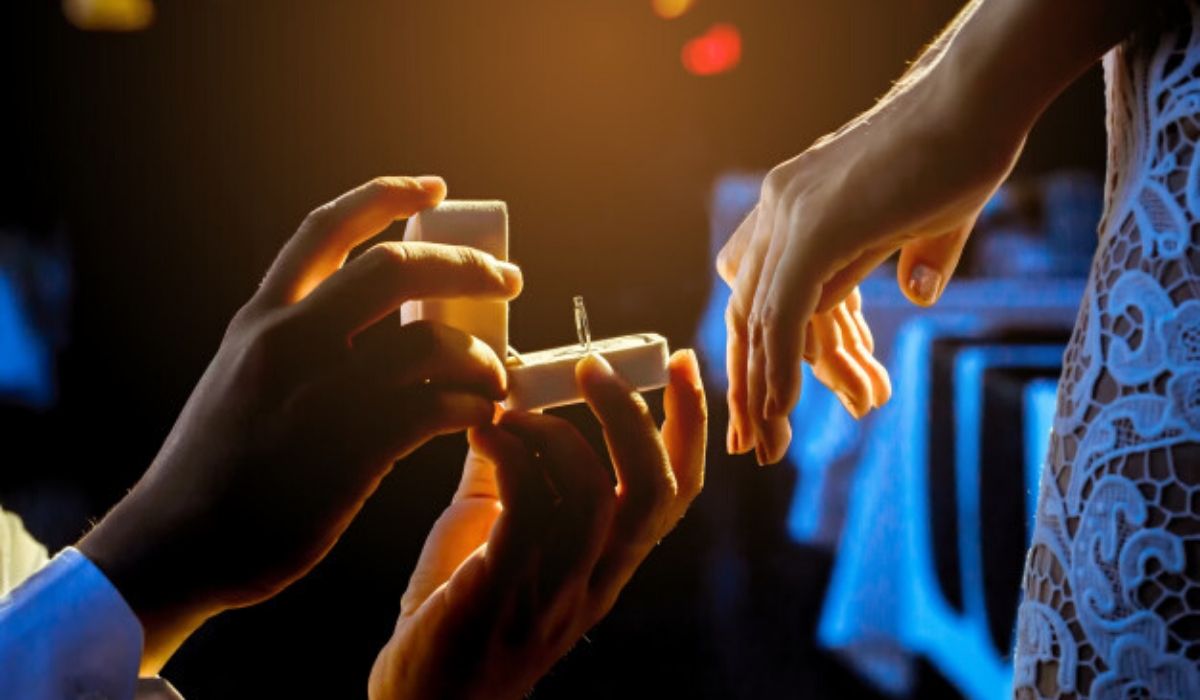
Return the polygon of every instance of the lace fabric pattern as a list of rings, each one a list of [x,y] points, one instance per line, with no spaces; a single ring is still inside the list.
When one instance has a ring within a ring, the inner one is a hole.
[[[1175,3],[1154,26],[1129,39],[1106,57],[1110,145],[1107,208],[1088,286],[1064,364],[1051,444],[1042,479],[1036,525],[1026,567],[1016,633],[1014,693],[1017,698],[1200,698],[1200,150],[1200,0]]]

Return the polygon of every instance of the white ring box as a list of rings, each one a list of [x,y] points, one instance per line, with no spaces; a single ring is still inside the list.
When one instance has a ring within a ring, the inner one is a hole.
[[[510,357],[507,363],[509,395],[503,404],[507,410],[533,410],[568,405],[582,400],[575,375],[575,365],[589,353],[585,345],[576,344]],[[593,341],[590,352],[603,356],[613,368],[614,372],[639,391],[646,391],[664,387],[667,382],[668,347],[666,339],[659,334],[646,333],[629,335]]]
[[[577,403],[583,400],[575,378],[575,366],[589,351],[605,358],[619,376],[640,392],[661,388],[667,384],[668,343],[663,336],[651,333],[635,334],[583,343],[527,353],[510,352],[508,341],[508,303],[455,298],[406,302],[401,309],[401,318],[404,323],[422,319],[441,322],[476,336],[488,343],[505,362],[509,384],[509,395],[502,405],[509,410],[535,410]],[[503,260],[508,260],[508,218],[506,204],[501,201],[476,201],[446,200],[439,207],[419,213],[408,221],[404,240],[472,246]]]

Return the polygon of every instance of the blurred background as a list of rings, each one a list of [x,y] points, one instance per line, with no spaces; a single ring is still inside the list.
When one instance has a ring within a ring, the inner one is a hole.
[[[919,312],[901,301],[886,270],[864,285],[868,316],[898,391],[892,405],[857,425],[811,380],[795,417],[799,438],[786,464],[768,470],[723,455],[721,286],[713,280],[711,257],[754,201],[761,173],[869,106],[959,8],[958,0],[527,0],[523,2],[371,0],[8,1],[0,5],[0,437],[0,501],[53,550],[71,543],[132,485],[151,460],[234,313],[308,210],[375,175],[436,173],[447,178],[452,198],[504,198],[510,207],[512,256],[525,270],[526,290],[511,311],[513,345],[531,350],[573,341],[572,295],[585,296],[596,337],[657,330],[679,347],[698,344],[707,367],[713,431],[708,487],[682,525],[649,559],[613,611],[538,687],[533,697],[1004,697],[1026,529],[1063,344],[1078,303],[1099,215],[1104,158],[1103,87],[1097,68],[1059,99],[1035,131],[1011,181],[984,214],[959,278],[935,312]],[[374,654],[390,634],[406,579],[428,528],[449,499],[465,448],[458,438],[435,442],[399,466],[322,566],[274,600],[212,621],[187,644],[164,672],[187,697],[362,697]]]

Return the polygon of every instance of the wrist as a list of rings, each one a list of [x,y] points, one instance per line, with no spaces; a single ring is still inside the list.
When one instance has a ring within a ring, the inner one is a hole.
[[[176,649],[212,614],[188,600],[186,581],[189,575],[169,555],[173,546],[155,512],[142,506],[136,488],[75,545],[107,577],[136,615],[143,628],[144,643],[140,675],[156,675]]]

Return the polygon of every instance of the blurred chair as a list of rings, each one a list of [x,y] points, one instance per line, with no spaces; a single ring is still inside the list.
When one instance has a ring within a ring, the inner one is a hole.
[[[70,304],[73,288],[70,258],[65,246],[60,240],[41,245],[33,242],[33,237],[21,231],[0,231],[0,405],[9,404],[42,410],[51,407],[57,398],[56,355],[67,341]]]

